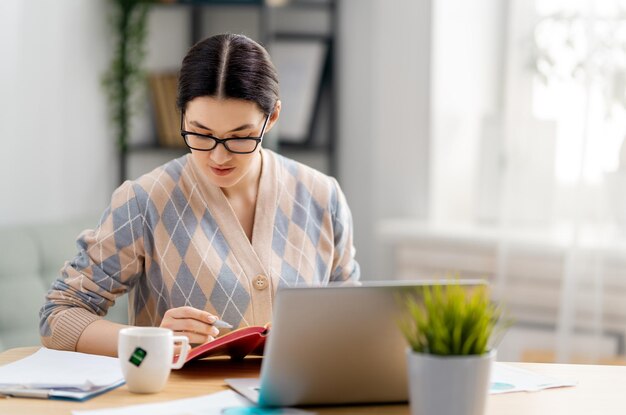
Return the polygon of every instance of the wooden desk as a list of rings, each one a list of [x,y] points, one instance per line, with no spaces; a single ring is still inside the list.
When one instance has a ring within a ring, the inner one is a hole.
[[[508,415],[557,414],[580,415],[599,414],[605,415],[626,413],[626,366],[568,365],[552,364],[516,363],[514,365],[545,374],[563,378],[578,380],[579,384],[575,387],[548,390],[532,393],[518,393],[489,396],[487,415]],[[70,415],[72,410],[82,410],[114,407],[194,397],[221,391],[227,389],[223,379],[229,377],[258,377],[261,359],[248,359],[239,363],[224,359],[216,359],[192,362],[179,371],[173,371],[166,388],[158,394],[140,395],[130,393],[124,386],[84,402],[75,402],[16,398],[0,399],[0,414],[5,415],[23,414],[36,415]],[[363,406],[311,408],[312,411],[322,414],[409,414],[408,405],[377,405],[375,406]],[[33,347],[13,349],[0,353],[0,366],[26,356],[38,349]]]

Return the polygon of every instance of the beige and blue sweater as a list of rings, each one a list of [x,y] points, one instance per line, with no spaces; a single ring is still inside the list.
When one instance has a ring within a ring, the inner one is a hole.
[[[131,325],[158,327],[167,309],[189,305],[210,312],[238,327],[261,325],[271,321],[273,299],[278,287],[298,285],[325,285],[332,281],[358,280],[360,275],[353,245],[351,215],[344,196],[335,179],[263,148],[261,174],[251,242],[247,237],[222,190],[209,182],[189,155],[173,160],[134,181],[126,181],[113,193],[111,202],[96,229],[83,231],[77,239],[78,255],[62,267],[60,278],[55,281],[40,312],[40,331],[43,345],[52,348],[74,351],[82,331],[91,323],[102,318],[118,296],[129,294],[129,321]]]

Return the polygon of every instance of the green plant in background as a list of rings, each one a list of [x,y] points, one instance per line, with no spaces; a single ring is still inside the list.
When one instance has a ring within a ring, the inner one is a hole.
[[[142,69],[142,65],[145,55],[145,46],[147,15],[148,7],[152,0],[112,0],[114,10],[110,20],[110,24],[115,38],[115,51],[109,67],[103,78],[103,85],[108,96],[111,117],[116,127],[117,147],[120,154],[120,182],[124,181],[126,174],[125,169],[126,163],[125,158],[130,128],[130,120],[133,110],[132,99],[145,84],[145,74]]]
[[[491,345],[490,340],[501,318],[501,309],[490,301],[486,286],[472,287],[464,287],[457,283],[421,287],[414,293],[410,293],[403,297],[404,306],[407,313],[405,317],[400,323],[400,327],[413,352],[446,356],[451,355],[480,355],[489,351]],[[503,329],[511,323],[507,323],[497,327]]]

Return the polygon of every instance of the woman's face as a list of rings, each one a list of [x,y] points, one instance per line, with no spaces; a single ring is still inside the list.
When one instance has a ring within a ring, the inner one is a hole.
[[[197,97],[187,103],[183,121],[183,130],[190,132],[213,136],[220,139],[254,137],[260,137],[267,117],[254,102],[235,99],[220,99],[209,97]],[[260,144],[253,153],[245,154],[238,154],[228,151],[223,144],[219,144],[213,150],[207,151],[191,150],[193,159],[213,184],[222,188],[231,188],[237,185],[243,185],[256,179],[260,169]],[[271,129],[277,119],[280,108],[279,102],[276,109],[268,120],[265,129],[265,134]]]

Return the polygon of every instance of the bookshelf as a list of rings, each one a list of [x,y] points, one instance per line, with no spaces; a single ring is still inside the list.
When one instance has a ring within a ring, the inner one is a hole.
[[[176,10],[185,14],[187,23],[181,30],[187,30],[188,47],[207,36],[223,32],[244,33],[267,47],[278,70],[281,83],[281,98],[283,105],[281,119],[275,128],[267,137],[264,146],[332,175],[336,174],[336,108],[337,98],[335,81],[336,19],[336,0],[293,0],[283,5],[273,6],[260,0],[212,1],[201,0],[172,3],[157,3],[151,6],[161,11]],[[120,163],[124,163],[127,178],[132,178],[172,158],[185,154],[187,150],[181,138],[178,146],[173,145],[180,136],[173,132],[168,140],[158,136],[164,121],[151,95],[152,128],[157,135],[140,144],[129,144],[128,148],[120,154]],[[157,28],[157,30],[174,30],[171,28]]]

